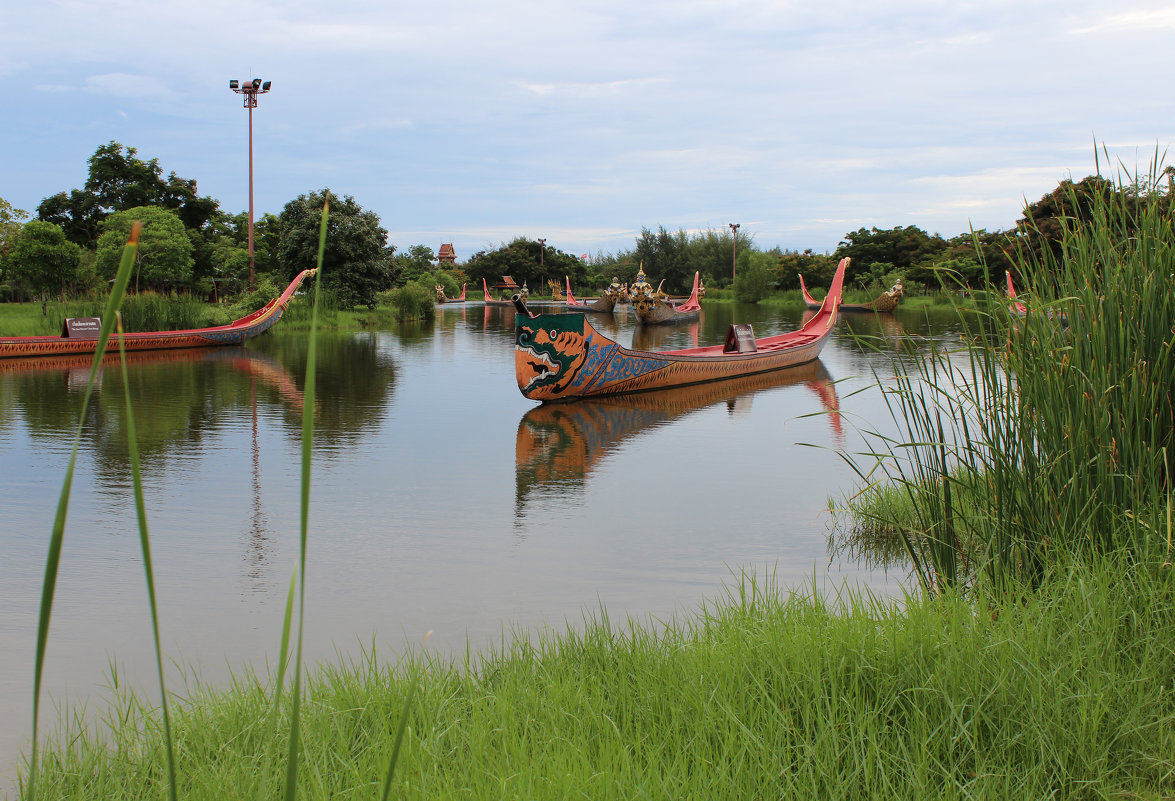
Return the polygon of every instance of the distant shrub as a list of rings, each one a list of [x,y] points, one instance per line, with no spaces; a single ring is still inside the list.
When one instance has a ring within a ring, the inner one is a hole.
[[[752,258],[737,276],[734,285],[735,298],[741,302],[757,303],[768,295],[771,287],[772,277],[770,269],[761,259]]]
[[[412,281],[402,287],[388,291],[380,296],[394,309],[397,320],[402,321],[413,319],[422,320],[432,320],[435,315],[435,288],[426,286],[419,281]]]

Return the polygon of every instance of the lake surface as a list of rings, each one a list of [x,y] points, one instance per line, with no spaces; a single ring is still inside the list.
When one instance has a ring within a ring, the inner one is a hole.
[[[388,660],[432,631],[428,650],[455,655],[542,628],[579,624],[605,606],[612,620],[649,620],[690,613],[737,582],[738,571],[771,572],[782,585],[832,591],[845,582],[881,593],[900,593],[905,573],[866,568],[830,551],[828,500],[851,494],[858,481],[837,450],[862,451],[859,429],[892,429],[872,375],[892,376],[890,357],[859,346],[851,332],[878,337],[891,350],[906,335],[934,340],[957,338],[951,324],[916,315],[842,317],[819,362],[764,377],[594,402],[539,406],[519,394],[513,374],[513,310],[472,304],[442,306],[435,323],[389,331],[321,335],[308,554],[306,652],[308,664],[355,656],[374,642]],[[130,374],[166,657],[213,684],[249,666],[264,674],[277,653],[285,598],[298,554],[300,454],[307,335],[284,333],[279,329],[243,348],[133,355]],[[120,370],[108,366],[86,419],[76,470],[48,647],[42,725],[47,732],[56,725],[55,703],[85,701],[101,709],[116,665],[119,680],[154,696],[153,649],[131,486]],[[49,534],[74,435],[89,366],[58,362],[0,364],[0,719],[0,776],[11,778],[29,740],[36,622]],[[706,306],[701,322],[640,329],[627,309],[592,323],[624,344],[661,350],[722,342],[730,322],[751,322],[760,337],[797,328],[801,311],[731,304]]]

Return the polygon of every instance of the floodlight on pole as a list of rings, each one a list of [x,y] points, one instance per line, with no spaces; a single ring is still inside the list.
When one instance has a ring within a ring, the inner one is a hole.
[[[229,89],[243,96],[243,106],[249,110],[248,146],[249,160],[249,194],[248,229],[249,285],[251,290],[254,286],[255,279],[254,270],[254,216],[253,193],[253,130],[252,113],[258,104],[258,95],[270,92],[271,82],[257,78],[240,80],[229,80]]]
[[[739,223],[730,223],[728,224],[732,231],[733,237],[732,271],[732,281],[736,279],[737,267],[737,241],[738,231],[741,226]]]

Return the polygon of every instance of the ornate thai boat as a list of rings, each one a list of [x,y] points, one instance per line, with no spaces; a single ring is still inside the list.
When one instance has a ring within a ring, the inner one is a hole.
[[[500,299],[494,299],[490,293],[485,279],[483,276],[483,290],[485,298],[485,305],[490,306],[513,307],[513,300],[509,297],[504,297]],[[518,294],[522,296],[524,300],[528,297],[528,291],[524,282],[523,286]]]
[[[676,305],[669,296],[662,291],[663,279],[655,292],[647,281],[642,266],[638,271],[636,280],[629,290],[630,301],[640,323],[646,325],[676,322],[698,318],[701,310],[700,296],[703,291],[700,286],[700,273],[695,273],[692,293],[687,301]]]
[[[841,304],[841,311],[860,312],[892,312],[897,306],[904,293],[901,282],[897,281],[891,289],[884,292],[872,301],[864,304]],[[814,310],[820,308],[821,303],[810,296],[804,282],[803,276],[799,275],[802,292],[806,307]]]
[[[315,268],[300,272],[281,295],[256,312],[223,326],[175,331],[135,332],[111,335],[109,347],[116,351],[120,337],[126,351],[192,348],[240,344],[269,330],[282,316],[294,294],[305,279],[315,274]],[[0,337],[0,358],[20,358],[78,354],[90,354],[95,353],[101,324],[97,318],[87,318],[80,320],[67,320],[63,328],[62,336]]]
[[[723,345],[671,351],[641,351],[624,347],[595,330],[583,313],[533,314],[517,299],[515,366],[517,383],[523,395],[533,400],[552,401],[637,392],[704,383],[794,367],[816,359],[830,335],[839,310],[843,280],[848,259],[842,259],[822,307],[797,331],[756,340],[750,325],[732,325]]]
[[[443,286],[439,284],[435,285],[436,297],[436,302],[441,304],[448,303],[463,303],[466,299],[466,285],[462,283],[462,290],[459,297],[451,299],[446,297]]]
[[[623,295],[623,289],[614,276],[611,286],[604,291],[600,297],[591,301],[585,301],[577,300],[571,290],[569,278],[565,276],[566,287],[564,304],[566,308],[573,311],[590,312],[606,314],[611,314]]]
[[[558,282],[552,279],[548,279],[547,282],[548,286],[551,291],[552,300],[561,302],[565,300],[565,298],[562,287],[560,286]]]

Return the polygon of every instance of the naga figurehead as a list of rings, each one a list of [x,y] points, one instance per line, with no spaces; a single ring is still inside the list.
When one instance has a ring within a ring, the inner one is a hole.
[[[587,341],[583,314],[563,314],[541,315],[533,317],[516,316],[516,340],[515,363],[518,386],[523,395],[534,400],[557,400],[574,380],[587,357]]]
[[[447,299],[442,285],[438,284],[435,287],[436,298],[437,302],[445,302]]]

